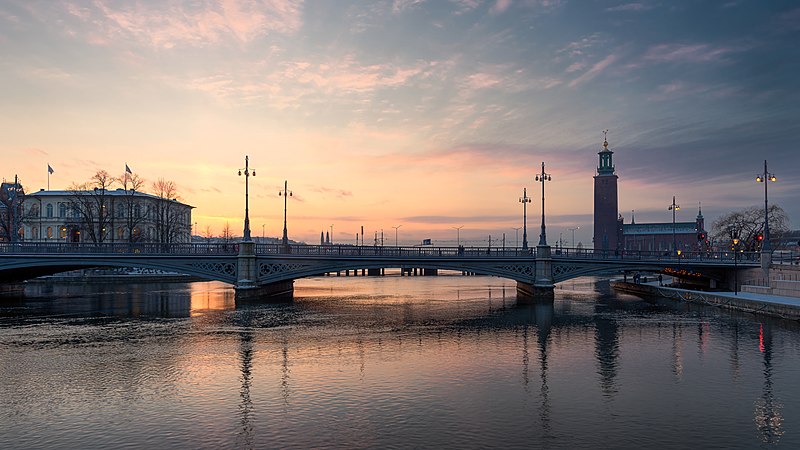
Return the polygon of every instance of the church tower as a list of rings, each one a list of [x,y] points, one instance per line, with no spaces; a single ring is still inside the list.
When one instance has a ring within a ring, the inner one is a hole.
[[[593,241],[595,249],[610,250],[619,250],[618,215],[618,189],[617,185],[618,177],[615,173],[615,169],[612,160],[613,152],[608,148],[607,135],[608,129],[604,133],[603,149],[599,153],[599,164],[597,168],[597,173],[594,177],[594,234]]]

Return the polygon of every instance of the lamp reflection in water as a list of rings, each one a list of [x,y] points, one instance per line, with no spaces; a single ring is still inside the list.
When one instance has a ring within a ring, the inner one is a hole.
[[[764,377],[764,383],[762,397],[756,401],[755,408],[755,415],[754,420],[759,431],[762,441],[769,444],[777,444],[780,438],[785,433],[782,428],[783,418],[781,411],[783,405],[774,398],[772,377],[773,369],[771,361],[772,357],[772,337],[770,327],[761,324],[759,331],[759,349],[763,355]]]

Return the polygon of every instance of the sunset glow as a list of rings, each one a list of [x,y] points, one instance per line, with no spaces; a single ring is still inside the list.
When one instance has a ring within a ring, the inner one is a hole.
[[[538,237],[542,188],[532,180],[544,160],[553,180],[547,186],[548,239],[571,241],[570,228],[579,227],[575,240],[591,246],[592,178],[606,128],[620,179],[620,210],[628,222],[633,209],[638,221],[668,221],[667,205],[674,194],[684,207],[678,220],[692,220],[700,201],[709,224],[721,213],[760,203],[764,193],[752,179],[767,158],[780,181],[770,188],[770,201],[785,207],[795,229],[800,216],[797,145],[800,132],[798,91],[800,10],[793,2],[653,2],[538,0],[480,0],[308,1],[260,0],[148,1],[7,0],[0,4],[0,149],[4,156],[2,178],[18,176],[28,192],[47,187],[47,165],[51,164],[50,189],[63,189],[102,170],[121,175],[126,165],[150,182],[163,178],[176,181],[182,201],[194,206],[195,234],[220,233],[226,222],[241,236],[245,179],[236,175],[247,154],[258,175],[250,178],[250,217],[253,236],[281,236],[284,200],[277,195],[285,179],[293,193],[288,205],[289,239],[314,243],[333,226],[335,243],[352,243],[363,225],[367,244],[382,230],[389,246],[398,224],[399,244],[418,244],[423,237],[454,246],[459,225],[462,240],[477,244],[503,236],[511,246],[522,220],[521,190],[529,189],[528,233]]]

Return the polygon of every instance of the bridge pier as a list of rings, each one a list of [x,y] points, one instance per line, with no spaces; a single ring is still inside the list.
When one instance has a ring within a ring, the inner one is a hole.
[[[0,296],[16,296],[23,295],[24,291],[24,284],[21,282],[10,282],[8,283],[4,282],[0,284]]]
[[[294,280],[288,280],[284,281],[259,285],[245,289],[237,288],[235,294],[235,301],[255,301],[276,303],[281,302],[291,302],[293,299],[293,284]]]
[[[258,272],[257,259],[255,253],[255,243],[251,241],[242,241],[239,245],[239,252],[237,258],[237,279],[235,287],[236,291],[245,290],[253,289],[257,287]]]
[[[517,281],[518,301],[524,303],[552,303],[554,300],[554,285],[552,271],[552,262],[551,247],[548,245],[538,245],[536,251],[535,272],[535,276],[533,285],[523,282]]]

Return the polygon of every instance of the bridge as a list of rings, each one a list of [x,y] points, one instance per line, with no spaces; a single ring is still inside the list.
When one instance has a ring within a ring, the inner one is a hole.
[[[581,276],[637,271],[660,272],[687,278],[701,278],[730,286],[732,275],[737,271],[763,267],[760,253],[706,252],[685,252],[673,253],[638,251],[612,252],[588,249],[556,248],[541,245],[534,248],[401,246],[312,245],[259,244],[249,241],[229,244],[87,243],[0,243],[0,285],[8,285],[41,276],[89,267],[137,267],[176,272],[231,284],[236,288],[237,298],[261,297],[292,293],[294,280],[334,272],[361,270],[370,273],[378,273],[384,268],[419,269],[426,271],[450,270],[501,277],[516,281],[520,293],[527,297],[552,300],[554,284]]]

